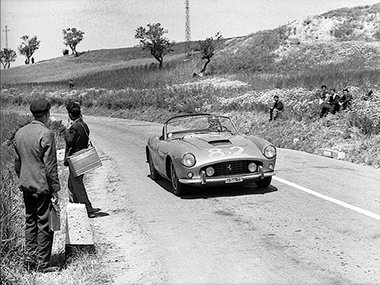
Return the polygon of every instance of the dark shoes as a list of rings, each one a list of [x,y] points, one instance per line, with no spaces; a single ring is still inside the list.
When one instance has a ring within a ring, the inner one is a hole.
[[[96,216],[95,212],[96,213],[100,211],[100,208],[93,208],[92,212],[89,212],[88,215],[89,218],[95,218]]]
[[[30,261],[25,261],[24,264],[25,269],[29,272],[30,272],[34,271],[43,273],[56,272],[61,270],[61,268],[59,267],[54,266],[44,267],[39,267],[36,262]]]
[[[35,271],[37,267],[37,265],[35,261],[31,261],[27,260],[25,261],[24,262],[24,267],[28,272]]]

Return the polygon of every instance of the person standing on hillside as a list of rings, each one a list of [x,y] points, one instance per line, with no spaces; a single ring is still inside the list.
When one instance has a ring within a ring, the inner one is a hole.
[[[278,96],[276,94],[274,97],[274,102],[272,107],[270,107],[270,117],[269,121],[275,120],[277,119],[279,114],[284,108],[284,104],[280,101]]]
[[[49,208],[52,203],[58,203],[58,192],[60,189],[60,184],[58,175],[56,151],[54,133],[47,126],[50,115],[50,103],[44,99],[38,99],[31,102],[30,109],[34,117],[34,121],[16,131],[14,144],[16,153],[15,164],[15,169],[16,173],[19,178],[19,187],[22,192],[25,205],[26,218],[25,237],[25,257],[24,264],[27,270],[35,270],[43,272],[48,272],[58,270],[58,268],[49,266],[52,248],[53,238],[53,232],[49,227]]]
[[[81,110],[79,102],[69,102],[66,106],[70,120],[73,121],[72,125],[64,131],[64,136],[66,144],[65,153],[65,158],[64,165],[68,167],[68,163],[66,158],[74,153],[79,151],[88,147],[89,137],[90,132],[88,127],[86,123],[82,120]],[[82,175],[75,177],[70,169],[68,181],[69,195],[69,201],[72,203],[80,203],[85,204],[88,216],[88,217],[93,218],[95,217],[95,212],[100,209],[94,209],[89,199],[84,185],[83,180],[84,175]]]

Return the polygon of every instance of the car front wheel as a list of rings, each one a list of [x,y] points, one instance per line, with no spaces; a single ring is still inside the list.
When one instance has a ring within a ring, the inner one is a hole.
[[[265,188],[267,187],[271,184],[272,178],[271,176],[267,177],[266,177],[261,180],[255,181],[256,185],[260,188]]]
[[[173,189],[173,192],[176,196],[180,196],[184,194],[185,187],[186,186],[181,183],[180,183],[176,173],[175,170],[174,164],[172,162],[170,166],[171,181]]]

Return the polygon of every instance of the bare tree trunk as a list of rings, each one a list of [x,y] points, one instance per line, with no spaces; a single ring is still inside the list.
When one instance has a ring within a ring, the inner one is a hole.
[[[205,72],[207,65],[210,63],[211,59],[209,58],[207,58],[207,61],[205,63],[203,69],[199,72],[201,73]]]

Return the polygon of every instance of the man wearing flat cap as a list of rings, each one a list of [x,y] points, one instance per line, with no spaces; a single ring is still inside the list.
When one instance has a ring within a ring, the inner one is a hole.
[[[34,118],[32,122],[16,131],[14,144],[16,153],[15,164],[15,171],[19,178],[19,188],[23,193],[26,215],[25,240],[25,259],[24,264],[28,270],[37,270],[43,272],[48,272],[57,269],[49,266],[52,248],[53,237],[53,233],[50,229],[48,216],[51,203],[57,203],[60,186],[58,175],[57,164],[56,150],[54,134],[47,126],[48,121],[50,114],[50,103],[45,99],[36,99],[31,103],[30,108]]]

